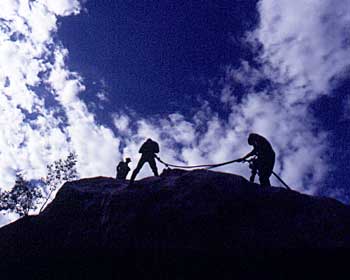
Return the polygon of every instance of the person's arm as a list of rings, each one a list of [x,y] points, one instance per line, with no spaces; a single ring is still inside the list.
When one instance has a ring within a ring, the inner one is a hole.
[[[243,161],[252,156],[256,155],[256,152],[255,147],[254,149],[243,157],[238,160],[239,162]]]

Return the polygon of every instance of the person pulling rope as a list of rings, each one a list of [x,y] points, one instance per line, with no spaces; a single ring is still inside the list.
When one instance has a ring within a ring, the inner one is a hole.
[[[251,182],[254,182],[255,176],[257,174],[257,170],[254,166],[254,160],[256,160],[256,158],[251,159],[249,160],[245,160],[237,159],[221,163],[215,164],[210,164],[194,165],[190,166],[182,165],[176,165],[168,163],[167,163],[162,160],[157,156],[156,155],[156,159],[161,163],[164,164],[167,168],[172,167],[186,169],[190,169],[197,168],[206,167],[207,170],[219,167],[233,163],[238,162],[249,163],[249,166],[252,170],[252,175],[250,179]],[[272,173],[283,185],[286,189],[291,190],[292,190],[284,181],[284,180],[273,171],[272,172]]]
[[[253,146],[253,150],[241,158],[221,163],[215,164],[208,164],[188,166],[176,165],[170,164],[163,161],[159,157],[155,157],[169,169],[169,166],[179,168],[189,169],[198,168],[203,168],[210,169],[215,168],[236,162],[249,162],[249,166],[252,170],[252,174],[250,178],[250,182],[254,182],[256,174],[258,174],[261,187],[269,187],[271,186],[269,178],[273,174],[288,190],[292,190],[273,170],[275,162],[275,153],[269,141],[264,137],[260,135],[255,133],[251,133],[248,138],[248,144]]]

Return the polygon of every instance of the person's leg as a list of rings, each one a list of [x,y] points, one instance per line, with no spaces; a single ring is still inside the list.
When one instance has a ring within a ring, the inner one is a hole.
[[[130,180],[130,184],[133,183],[137,175],[146,161],[142,156],[137,165],[137,166],[133,172],[131,177]]]
[[[126,171],[122,171],[124,172],[121,174],[121,179],[125,180],[127,176],[127,172]]]
[[[269,177],[266,173],[264,174],[265,173],[261,174],[259,172],[259,177],[260,185],[263,187],[271,187],[270,181],[269,179],[270,175]]]
[[[256,169],[252,169],[251,172],[250,180],[248,180],[252,183],[254,183],[256,174],[257,174],[257,170]]]
[[[254,161],[250,161],[249,166],[249,168],[251,169],[251,173],[250,180],[248,180],[252,183],[254,183],[257,172],[258,167],[257,162],[257,160],[252,160]]]
[[[272,169],[271,168],[267,168],[264,166],[263,168],[259,169],[259,177],[260,185],[263,187],[269,187],[271,186],[270,181],[269,179],[272,173]]]
[[[155,176],[159,176],[158,173],[157,166],[155,160],[155,158],[150,158],[149,157],[148,162]]]
[[[265,155],[265,156],[260,158],[258,162],[258,168],[259,180],[262,187],[270,187],[271,185],[270,181],[269,179],[272,173],[274,166],[275,159],[275,155],[273,154],[269,155]]]

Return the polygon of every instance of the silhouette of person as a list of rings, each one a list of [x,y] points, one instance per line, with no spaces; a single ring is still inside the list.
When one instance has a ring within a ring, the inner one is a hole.
[[[133,172],[130,181],[131,185],[134,181],[137,175],[145,163],[148,162],[155,176],[159,176],[156,163],[155,158],[158,158],[156,154],[157,153],[159,153],[159,147],[158,143],[149,138],[145,141],[138,152],[142,154],[137,166]]]
[[[130,167],[128,165],[131,161],[131,159],[130,158],[126,158],[124,163],[124,161],[119,162],[119,163],[116,169],[117,173],[117,174],[116,178],[125,180],[130,170]]]
[[[258,171],[260,184],[264,187],[268,187],[271,186],[269,179],[273,171],[275,160],[275,153],[271,145],[267,139],[260,135],[255,133],[251,133],[248,138],[248,144],[254,147],[252,151],[237,161],[244,161],[250,157],[254,157],[250,164],[250,168],[252,169],[252,175],[249,180],[254,183],[255,176]]]

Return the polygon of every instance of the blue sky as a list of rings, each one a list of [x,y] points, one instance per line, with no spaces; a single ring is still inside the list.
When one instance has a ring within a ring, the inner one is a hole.
[[[197,99],[198,95],[206,95],[210,86],[209,81],[222,76],[224,68],[229,64],[238,64],[241,59],[251,55],[248,49],[242,47],[239,40],[247,30],[257,24],[257,12],[255,8],[255,1],[239,1],[233,5],[230,1],[206,1],[198,2],[186,1],[174,3],[173,1],[140,1],[130,1],[126,4],[122,1],[88,1],[85,6],[89,12],[62,20],[58,35],[62,42],[70,51],[69,62],[70,68],[83,74],[87,81],[105,81],[115,104],[131,107],[142,115],[167,114],[177,111],[186,112],[200,105]]]
[[[245,139],[251,131],[267,136],[277,153],[275,170],[295,189],[304,193],[328,195],[349,203],[349,150],[350,96],[349,91],[350,39],[350,0],[335,4],[330,0],[310,0],[307,5],[302,0],[218,1],[147,1],[65,0],[58,1],[40,0],[2,0],[0,4],[0,93],[1,125],[0,146],[1,152],[0,173],[2,189],[9,189],[13,183],[15,170],[24,170],[27,179],[39,179],[45,176],[47,165],[74,150],[78,155],[78,168],[82,177],[101,176],[115,176],[115,165],[125,156],[133,158],[132,167],[137,163],[139,145],[150,136],[161,144],[161,158],[179,164],[197,164],[226,161],[241,156],[251,150]],[[249,176],[249,169],[243,164],[225,167],[219,170]],[[146,166],[139,177],[152,175]]]

